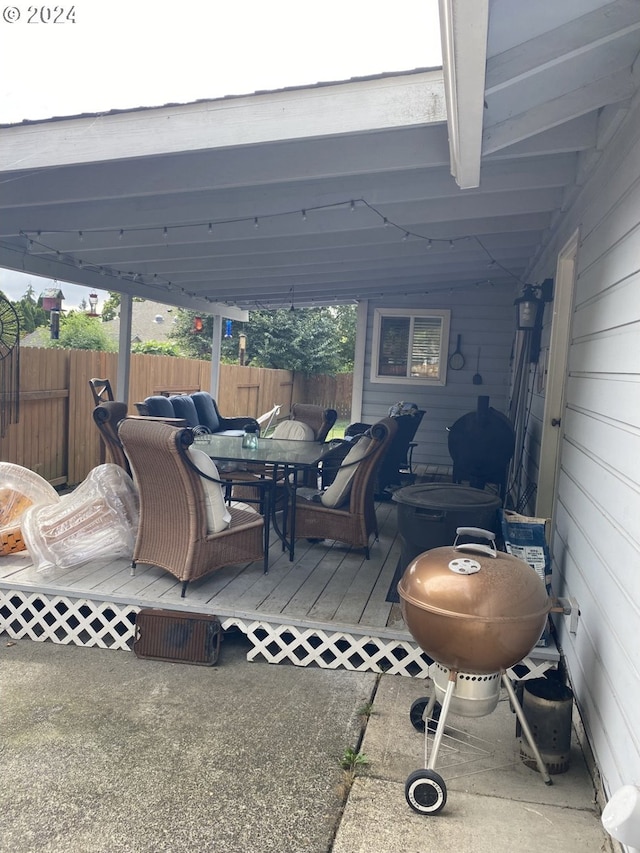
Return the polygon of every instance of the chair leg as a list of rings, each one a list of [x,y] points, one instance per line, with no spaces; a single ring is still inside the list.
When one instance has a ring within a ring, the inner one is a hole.
[[[189,581],[185,581],[182,583],[181,596],[183,599],[186,595],[186,591]]]
[[[130,572],[131,577],[135,577],[136,565],[136,561],[134,560],[132,560],[131,567],[131,574]]]
[[[270,540],[271,510],[271,501],[272,497],[269,493],[269,490],[265,490],[263,498],[264,507],[263,519],[264,517],[264,551],[263,570],[264,574],[268,573],[269,550]]]

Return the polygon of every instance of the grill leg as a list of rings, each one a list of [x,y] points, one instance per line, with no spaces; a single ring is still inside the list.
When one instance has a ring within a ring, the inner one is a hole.
[[[185,581],[182,583],[181,596],[183,598],[185,597],[187,588],[189,581]]]
[[[546,766],[542,758],[525,715],[509,678],[506,673],[502,673],[502,680],[526,738],[535,758],[538,769],[546,785],[552,785],[553,783]]]
[[[457,679],[457,671],[451,670],[449,674],[449,679],[442,706],[440,716],[434,737],[432,751],[427,765],[427,769],[431,770],[435,769],[437,759],[441,743],[443,738],[446,720]],[[428,726],[425,732],[425,737],[427,736]]]

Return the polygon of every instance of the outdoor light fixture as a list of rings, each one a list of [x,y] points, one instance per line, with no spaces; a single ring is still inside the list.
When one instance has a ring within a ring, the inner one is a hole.
[[[515,300],[516,312],[517,329],[521,331],[531,331],[536,327],[540,311],[541,301],[537,297],[533,286],[527,285],[522,296]]]
[[[541,285],[525,285],[523,295],[514,301],[517,313],[516,319],[518,331],[530,331],[529,363],[537,363],[540,355],[544,312],[544,303],[553,301],[553,279],[545,279]]]

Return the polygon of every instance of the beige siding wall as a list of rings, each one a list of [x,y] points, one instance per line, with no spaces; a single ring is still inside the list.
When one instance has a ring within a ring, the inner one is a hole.
[[[640,633],[640,511],[640,107],[636,103],[621,130],[608,146],[595,172],[561,224],[552,251],[547,253],[532,280],[554,276],[557,254],[576,227],[580,232],[568,365],[553,540],[554,587],[557,594],[576,597],[580,610],[577,633],[569,633],[569,619],[559,618],[560,638],[578,703],[608,793],[640,779],[640,729],[637,723],[637,709],[640,698],[640,660],[638,640]],[[535,408],[529,427],[529,448],[533,467],[542,427],[543,399],[534,394]],[[547,325],[553,311],[547,310]]]

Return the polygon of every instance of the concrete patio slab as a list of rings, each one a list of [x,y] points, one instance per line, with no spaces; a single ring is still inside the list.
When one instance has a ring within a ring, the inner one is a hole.
[[[424,736],[414,729],[408,717],[413,700],[429,694],[429,682],[382,675],[361,748],[370,761],[366,772],[357,777],[351,790],[332,853],[467,853],[514,853],[537,853],[541,850],[557,850],[566,853],[599,853],[613,849],[600,823],[593,784],[578,743],[572,744],[571,766],[566,773],[552,776],[552,786],[546,786],[537,772],[526,767],[518,758],[515,734],[515,717],[507,701],[501,701],[493,714],[474,719],[450,716],[449,720],[461,730],[486,740],[494,751],[481,772],[471,775],[447,766],[446,749],[441,750],[442,764],[435,767],[445,781],[449,799],[441,812],[432,816],[420,816],[409,807],[404,796],[405,780],[412,771],[424,767]],[[474,763],[467,770],[479,769]]]
[[[344,801],[343,773],[338,762],[346,747],[355,747],[362,728],[358,710],[371,696],[376,675],[246,662],[245,638],[223,642],[219,664],[212,668],[139,659],[129,653],[29,641],[10,642],[4,635],[0,647],[0,850],[4,853],[153,853],[158,851],[210,853],[325,853],[330,847]]]

